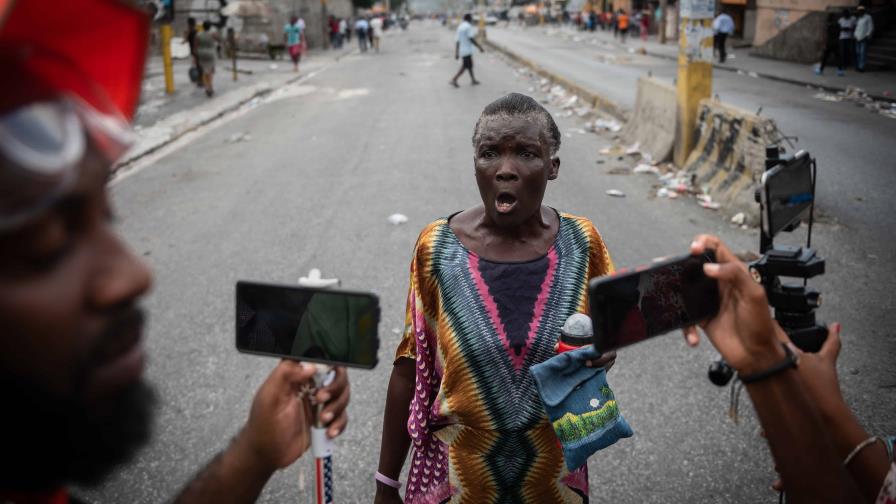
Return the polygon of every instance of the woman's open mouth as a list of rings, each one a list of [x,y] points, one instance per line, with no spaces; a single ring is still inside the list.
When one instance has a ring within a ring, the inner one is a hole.
[[[508,213],[512,211],[516,204],[517,199],[512,193],[503,192],[498,194],[496,198],[496,210],[500,213]]]

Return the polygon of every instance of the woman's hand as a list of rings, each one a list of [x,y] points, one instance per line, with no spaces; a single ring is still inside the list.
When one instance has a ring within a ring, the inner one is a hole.
[[[398,489],[384,485],[384,484],[377,482],[377,488],[374,500],[374,504],[403,504]]]
[[[746,374],[765,369],[782,360],[785,354],[779,342],[786,341],[786,333],[772,320],[764,288],[753,279],[745,264],[739,260],[716,236],[699,235],[691,245],[691,254],[697,255],[709,250],[714,250],[717,262],[703,265],[706,276],[719,280],[720,307],[717,315],[701,325],[710,340],[725,360],[739,373]],[[700,339],[695,326],[684,329],[685,337],[689,345],[696,346]]]

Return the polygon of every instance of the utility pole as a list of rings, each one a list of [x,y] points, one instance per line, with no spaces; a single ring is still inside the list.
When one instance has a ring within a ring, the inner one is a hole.
[[[659,38],[659,42],[664,45],[667,41],[666,36],[667,12],[668,0],[660,0],[659,4],[660,10],[660,18],[658,21],[659,25],[658,30]]]
[[[478,31],[477,35],[480,42],[484,42],[486,38],[486,7],[485,0],[479,0],[478,4],[479,8],[479,14]]]
[[[713,34],[711,26],[715,8],[715,0],[680,0],[680,24],[677,81],[677,106],[674,151],[674,162],[680,167],[684,165],[695,143],[695,132],[698,109],[700,100],[711,97],[712,81]]]

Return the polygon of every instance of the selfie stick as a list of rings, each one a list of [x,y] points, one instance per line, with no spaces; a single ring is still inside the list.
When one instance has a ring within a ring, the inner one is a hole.
[[[333,442],[326,436],[326,429],[320,419],[320,415],[324,404],[316,404],[313,409],[314,417],[311,433],[311,450],[315,460],[315,482],[314,486],[315,504],[333,504],[332,463]],[[338,285],[340,280],[321,278],[321,271],[315,268],[309,271],[308,277],[301,277],[298,282],[300,286],[314,288],[326,288]],[[316,371],[314,376],[315,388],[318,389],[327,385],[335,378],[335,369],[331,366],[316,364]]]

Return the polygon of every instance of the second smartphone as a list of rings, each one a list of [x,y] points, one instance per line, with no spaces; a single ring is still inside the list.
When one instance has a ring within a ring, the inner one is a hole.
[[[589,286],[591,316],[594,324],[594,341],[596,349],[602,353],[647,339],[686,326],[694,325],[715,315],[719,309],[719,293],[717,280],[705,276],[703,269],[705,263],[716,262],[712,250],[698,256],[691,255],[672,258],[630,270],[622,270],[612,275],[592,279]]]

